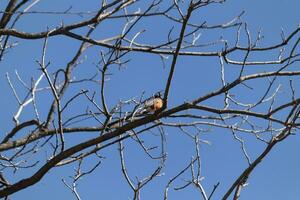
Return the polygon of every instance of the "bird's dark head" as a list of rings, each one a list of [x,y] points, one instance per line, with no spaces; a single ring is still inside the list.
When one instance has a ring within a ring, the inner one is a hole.
[[[163,91],[158,91],[160,92],[155,93],[153,97],[156,98],[161,98],[162,96],[161,92]]]

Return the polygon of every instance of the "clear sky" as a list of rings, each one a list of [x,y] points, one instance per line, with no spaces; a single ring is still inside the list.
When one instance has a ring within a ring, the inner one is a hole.
[[[257,33],[260,29],[264,38],[261,43],[262,47],[281,41],[281,30],[288,34],[299,26],[300,18],[299,10],[300,6],[300,0],[229,0],[222,4],[215,4],[200,10],[192,16],[191,22],[198,23],[205,21],[210,25],[229,21],[243,11],[242,21],[246,22],[253,38],[257,37]],[[297,200],[300,195],[300,162],[298,154],[300,136],[296,131],[296,135],[292,136],[274,148],[261,165],[257,167],[248,180],[249,184],[243,189],[240,197],[244,200],[262,199],[283,200]],[[118,101],[140,96],[143,91],[147,97],[163,89],[165,84],[172,58],[166,59],[165,66],[157,55],[137,53],[131,53],[125,58],[131,60],[122,69],[115,68],[110,71],[111,75],[106,87],[108,104],[111,109]],[[221,182],[213,199],[219,199],[230,185],[247,165],[239,144],[233,137],[229,130],[215,128],[201,134],[201,139],[209,141],[211,145],[201,144],[200,151],[202,162],[202,175],[205,179],[201,182],[209,194],[215,183]],[[41,73],[35,60],[40,60],[43,40],[26,41],[21,39],[13,38],[10,42],[16,42],[17,46],[8,51],[0,63],[1,107],[0,117],[2,134],[8,132],[13,126],[12,116],[16,113],[18,106],[9,87],[5,74],[9,74],[19,94],[23,99],[26,92],[15,76],[16,69],[25,82],[30,83],[32,77],[36,80]],[[221,87],[220,74],[220,67],[218,58],[205,57],[201,58],[182,56],[178,61],[170,94],[170,108]],[[82,199],[103,199],[111,200],[132,198],[132,193],[121,173],[120,161],[117,150],[118,146],[112,146],[99,153],[105,158],[93,174],[85,176],[78,184],[78,190]],[[186,166],[195,152],[192,141],[175,128],[166,128],[168,157],[163,176],[157,178],[143,189],[141,193],[141,199],[145,200],[162,199],[164,189],[169,179],[175,175]],[[62,178],[70,182],[69,176],[74,175],[74,165],[53,169],[38,183],[13,195],[11,199],[42,199],[46,200],[59,199],[75,199],[70,190],[63,185]],[[21,31],[36,32],[59,26],[61,22],[67,24],[90,17],[89,15],[78,16],[70,15],[33,15],[26,15],[16,24],[15,28]],[[50,38],[46,58],[50,62],[49,71],[52,72],[65,65],[72,57],[78,47],[79,42],[63,36]],[[171,24],[169,21],[150,18],[140,22],[130,36],[139,31],[145,29],[146,31],[138,37],[137,42],[155,44],[166,40],[168,30],[175,25],[174,38],[178,31],[179,25]],[[149,160],[136,143],[129,140],[125,142],[125,152],[128,171],[132,178],[147,176],[155,167],[157,162]],[[77,12],[95,11],[100,1],[94,0],[83,1],[59,0],[41,0],[30,10],[35,11],[64,11],[72,6],[71,11]],[[82,63],[75,70],[74,77],[79,78],[89,77],[94,74],[99,57],[100,47],[92,47],[82,55]],[[220,38],[228,40],[229,44],[233,44],[235,38],[234,31],[219,29],[215,31],[200,30],[200,43],[205,44]],[[188,179],[191,173],[187,172],[181,179],[174,183],[170,189],[169,199],[199,199],[199,192],[192,187],[176,192],[171,188],[184,185],[184,178]],[[251,87],[255,88],[255,93],[241,88],[236,90],[240,101],[247,103],[253,102],[259,97],[254,95],[267,89],[266,82],[252,82]],[[122,29],[122,23],[112,23],[106,22],[91,36],[96,39],[101,39],[119,34]],[[264,145],[252,136],[240,134],[245,142],[250,157],[253,161],[263,149]],[[37,104],[41,111],[40,115],[42,119],[46,117],[49,103],[49,93],[40,92],[38,98]],[[92,84],[74,85],[66,95],[66,99],[82,89],[88,89],[99,94],[99,88]],[[232,65],[226,65],[225,72],[227,81],[233,80],[240,68]],[[247,68],[245,74],[275,70],[276,66],[258,66],[251,68]],[[98,133],[89,133],[83,136],[65,136],[69,143],[73,143],[93,137]],[[10,178],[13,182],[21,177],[29,177],[36,169],[31,169],[25,173],[20,170],[11,174]],[[78,103],[65,113],[64,120],[76,112],[84,111],[86,106]],[[288,86],[283,79],[278,102],[285,102]],[[149,145],[157,142],[157,129],[151,134],[142,136]],[[267,55],[251,55],[250,59],[274,59],[278,54],[273,52]],[[32,118],[32,108],[27,107],[20,117],[20,121]],[[87,169],[98,161],[93,155],[84,162],[84,169]],[[41,152],[39,157],[29,161],[44,161],[46,152]],[[131,8],[136,10],[148,1],[140,1],[138,5]],[[218,105],[218,100],[209,102],[209,105]],[[8,1],[1,1],[0,8],[3,11],[4,3]],[[299,90],[299,81],[295,81],[295,88]],[[46,86],[48,82],[44,81],[41,85]],[[233,60],[241,55],[233,55]],[[276,88],[281,82],[278,82],[272,90]],[[202,129],[210,129],[207,125]],[[79,29],[77,33],[85,32]]]

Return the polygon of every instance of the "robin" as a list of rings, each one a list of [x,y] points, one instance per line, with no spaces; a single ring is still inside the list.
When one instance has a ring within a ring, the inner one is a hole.
[[[154,113],[160,110],[163,106],[163,102],[164,102],[161,96],[160,91],[153,96],[148,99],[144,100],[146,101],[141,102],[140,106],[136,109],[135,110],[132,114],[131,120],[135,119],[134,118],[145,114]]]
[[[143,113],[153,113],[159,110],[163,107],[163,99],[161,97],[160,93],[155,94],[153,97],[149,98],[151,99],[146,100],[144,104],[144,108]]]

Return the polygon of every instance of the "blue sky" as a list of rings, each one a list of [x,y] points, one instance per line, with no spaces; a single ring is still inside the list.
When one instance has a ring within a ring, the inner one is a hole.
[[[243,11],[242,21],[246,22],[253,38],[262,30],[263,39],[260,45],[265,46],[276,43],[281,41],[280,34],[282,29],[287,34],[298,27],[300,20],[299,10],[300,2],[296,0],[285,1],[281,0],[248,1],[244,0],[229,0],[222,4],[215,4],[200,10],[192,16],[191,22],[198,23],[205,21],[209,24],[215,24],[229,21]],[[289,200],[297,199],[300,194],[299,188],[300,184],[300,161],[298,157],[300,135],[296,133],[274,148],[264,161],[254,171],[248,181],[249,185],[242,190],[241,199],[246,200],[256,199]],[[156,55],[137,53],[130,53],[125,58],[131,60],[121,69],[113,68],[108,72],[112,73],[106,87],[108,105],[111,109],[118,101],[140,96],[143,91],[147,97],[163,89],[165,85],[171,62],[171,57],[166,59],[164,68],[160,58]],[[212,190],[214,183],[221,182],[213,199],[220,199],[226,190],[247,165],[242,153],[240,145],[233,137],[230,131],[214,127],[210,132],[202,132],[201,139],[210,141],[211,145],[201,144],[200,151],[202,162],[202,176],[206,178],[201,182],[208,193]],[[13,73],[17,70],[26,83],[30,83],[31,76],[36,80],[41,72],[36,62],[41,56],[43,40],[27,41],[13,37],[12,42],[18,42],[17,46],[8,51],[0,65],[0,84],[2,88],[1,112],[0,114],[2,134],[8,132],[14,125],[12,118],[18,107],[5,77],[5,73],[9,74],[20,96],[24,98],[26,92]],[[170,93],[170,108],[184,102],[205,94],[221,86],[220,75],[220,67],[218,58],[206,57],[199,58],[186,56],[181,56],[178,60]],[[99,153],[105,158],[93,174],[84,177],[78,184],[78,190],[82,199],[132,199],[132,193],[121,173],[117,146],[112,146]],[[165,128],[166,133],[168,157],[163,176],[157,178],[143,189],[141,193],[141,200],[162,199],[163,190],[169,179],[175,175],[189,163],[195,151],[192,141],[175,128]],[[73,175],[76,164],[51,170],[39,183],[13,195],[11,199],[75,199],[72,193],[64,185],[61,180],[63,178],[70,182],[69,176]],[[63,67],[71,59],[80,43],[62,36],[49,38],[46,59],[50,62],[49,71],[53,72],[57,69]],[[133,180],[136,175],[140,178],[149,174],[157,165],[156,161],[149,160],[135,142],[129,140],[124,142],[127,168]],[[62,20],[66,24],[90,17],[43,15],[26,15],[17,23],[16,28],[21,31],[36,32],[59,26]],[[149,18],[139,23],[130,36],[134,35],[134,31],[147,30],[136,39],[142,43],[151,43],[155,44],[165,40],[168,30],[175,25],[174,38],[179,29],[178,24],[172,24],[166,20],[158,20]],[[100,1],[42,0],[31,9],[35,11],[63,11],[72,6],[71,11],[94,11]],[[75,70],[73,76],[79,79],[92,76],[96,70],[96,64],[99,60],[100,47],[91,47],[81,56],[82,63]],[[250,84],[256,90],[250,91],[244,88],[238,88],[234,91],[242,102],[253,102],[266,88],[266,81],[257,81]],[[169,199],[199,199],[199,193],[195,188],[190,187],[182,191],[174,192],[172,187],[184,185],[184,179],[190,178],[190,173],[186,172],[170,189]],[[215,31],[204,30],[198,31],[201,35],[199,42],[203,44],[220,38],[221,36],[232,44],[235,36],[233,31],[219,29]],[[104,22],[92,36],[96,39],[101,39],[119,34],[122,29],[123,22],[112,23]],[[245,141],[248,152],[253,161],[263,149],[264,145],[253,136],[240,134]],[[37,102],[42,120],[46,117],[49,103],[49,91],[39,93]],[[99,87],[91,83],[85,84],[73,85],[67,93],[65,99],[72,96],[82,89],[89,89],[99,95]],[[278,103],[287,102],[286,98],[289,93],[288,80],[280,79],[274,86],[282,85],[278,98]],[[66,136],[69,145],[94,137],[96,133],[87,133],[83,135]],[[225,75],[227,81],[233,80],[239,71],[239,67],[231,65],[225,65]],[[277,66],[257,66],[246,69],[245,74],[275,70]],[[74,113],[86,110],[86,104],[76,103],[64,115],[65,120]],[[19,171],[15,173],[9,172],[12,181],[29,176],[36,170],[32,169],[25,172]],[[142,136],[149,145],[158,143],[157,130]],[[260,55],[251,55],[249,59],[274,59],[278,54],[275,50],[268,54]],[[33,117],[32,107],[26,107],[19,120],[29,119]],[[84,169],[88,169],[98,161],[96,156],[92,156],[84,162]],[[45,162],[46,151],[42,151],[37,157],[29,160]],[[140,1],[138,5],[131,8],[133,11],[148,1]],[[219,99],[208,102],[208,105],[218,105]],[[295,88],[299,90],[299,80],[295,80]],[[232,59],[242,57],[238,55],[232,55]],[[78,30],[78,34],[86,30]],[[202,129],[209,129],[207,125]],[[187,129],[193,133],[194,129]],[[45,80],[42,85],[47,85]],[[0,5],[2,11],[4,5]],[[78,102],[84,102],[83,98]]]

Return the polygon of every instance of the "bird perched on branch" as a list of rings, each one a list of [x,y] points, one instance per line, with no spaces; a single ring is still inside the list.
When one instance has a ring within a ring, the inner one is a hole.
[[[164,103],[163,98],[162,100],[161,94],[162,93],[158,92],[156,94],[149,98],[143,101],[139,102],[132,113],[132,114],[127,115],[120,119],[108,125],[108,128],[115,128],[120,127],[120,122],[124,122],[132,121],[141,117],[143,117],[148,114],[152,114],[157,112],[158,111],[163,107]]]
[[[141,115],[152,113],[154,113],[160,110],[163,106],[163,99],[161,97],[160,91],[153,96],[148,99],[147,99],[140,103],[140,106],[133,112],[132,116]]]
[[[152,97],[150,99],[146,100],[144,104],[144,108],[143,113],[153,113],[159,110],[163,107],[163,98],[162,100],[161,95],[159,91],[158,93],[157,93]]]

